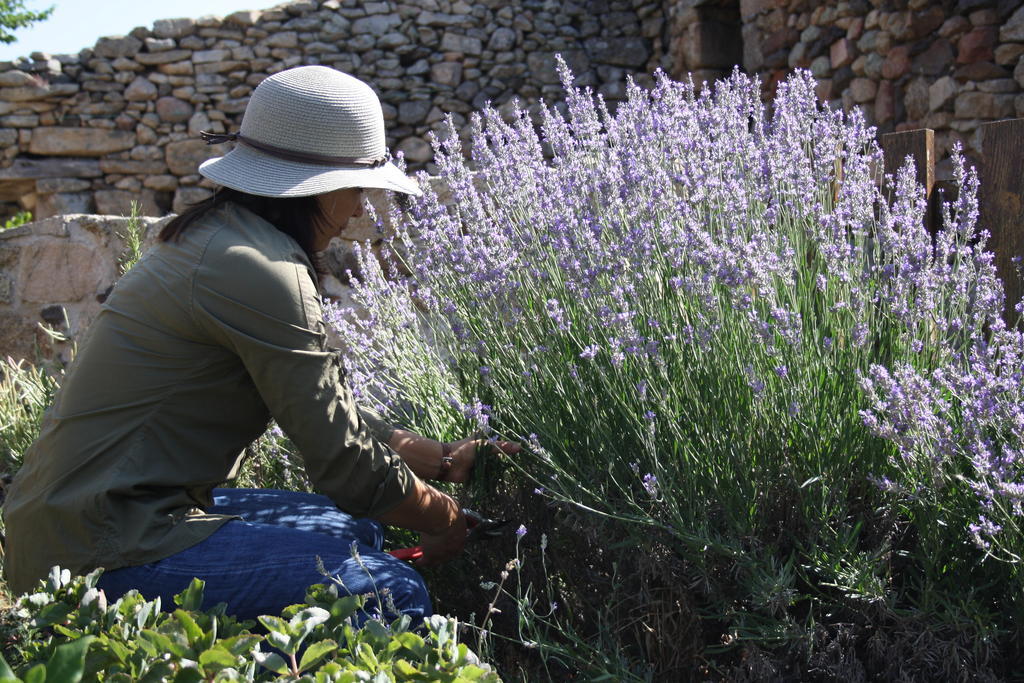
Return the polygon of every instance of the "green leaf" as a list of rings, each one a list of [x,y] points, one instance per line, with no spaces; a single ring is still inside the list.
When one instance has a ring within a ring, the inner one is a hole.
[[[181,608],[174,612],[174,616],[178,622],[184,628],[189,644],[194,644],[201,640],[205,634],[203,630],[197,623],[191,614]]]
[[[198,669],[191,667],[180,668],[172,680],[176,683],[199,683],[204,680],[202,673]]]
[[[98,568],[93,570],[83,577],[83,582],[86,588],[96,588],[101,577],[104,571],[103,568]]]
[[[253,657],[258,664],[276,673],[284,675],[290,673],[290,669],[288,665],[282,657],[276,653],[265,653],[261,651],[253,651]]]
[[[211,672],[222,669],[234,667],[239,664],[239,657],[231,653],[225,648],[219,644],[216,646],[200,653],[198,660],[200,667]]]
[[[0,654],[0,679],[14,678],[15,674],[2,654]]]
[[[292,636],[275,631],[272,631],[267,634],[266,639],[272,646],[290,655],[294,654],[298,648],[298,644]]]
[[[64,603],[52,603],[43,607],[35,617],[32,622],[33,627],[37,628],[41,628],[65,621],[70,613],[72,608],[68,605]]]
[[[361,596],[347,596],[334,601],[330,608],[330,612],[332,617],[340,621],[350,618],[361,607],[363,600]]]
[[[175,602],[180,608],[187,610],[197,611],[201,610],[204,593],[205,582],[194,577],[188,588],[173,597]]]
[[[299,664],[299,668],[300,672],[311,668],[327,655],[337,650],[338,646],[335,641],[327,639],[312,644],[304,652]]]
[[[129,658],[132,651],[123,643],[107,638],[106,646],[120,663],[125,663]]]
[[[291,633],[287,622],[279,617],[278,616],[263,616],[259,616],[258,621],[269,631],[275,631],[280,633],[289,634]]]
[[[424,639],[420,636],[411,632],[406,632],[394,636],[393,640],[409,651],[418,658],[422,659],[428,648]]]
[[[469,664],[464,666],[459,669],[459,680],[475,681],[484,678],[488,673],[487,671],[477,666]]]
[[[62,624],[58,623],[52,626],[53,630],[67,639],[72,640],[76,639],[82,635],[81,631],[77,629],[68,627]]]
[[[410,677],[414,676],[420,673],[419,670],[408,661],[404,659],[398,659],[394,664],[394,668],[397,673],[403,676]]]
[[[253,634],[241,634],[221,641],[218,646],[226,648],[232,654],[236,656],[248,655],[252,650],[262,639],[261,637]]]
[[[40,663],[28,670],[24,678],[24,683],[45,683],[47,675],[45,664]]]
[[[331,615],[327,610],[319,607],[310,607],[302,610],[293,617],[289,623],[290,631],[297,637],[299,644],[303,640],[311,633],[313,629],[329,620]]]
[[[185,657],[184,649],[165,634],[147,629],[140,632],[139,637],[148,641],[154,645],[157,649],[159,654],[166,653],[170,653],[179,657]]]
[[[305,602],[309,604],[319,604],[323,603],[330,604],[338,599],[338,593],[336,585],[318,583],[310,586],[306,592]]]
[[[51,591],[55,593],[67,585],[70,581],[70,571],[67,569],[62,569],[58,566],[54,566],[50,570],[48,577],[48,585]]]
[[[356,653],[358,660],[362,662],[371,672],[376,671],[379,667],[379,662],[372,648],[367,643],[363,642],[357,646]]]
[[[46,666],[46,679],[52,683],[77,683],[81,680],[84,670],[86,653],[91,643],[95,640],[95,636],[85,636],[76,640],[59,646],[54,652]]]
[[[154,603],[148,601],[141,605],[135,619],[137,627],[141,629],[146,627],[151,615],[152,615],[155,607]]]
[[[375,645],[382,647],[391,640],[392,635],[382,623],[374,619],[370,619],[365,622],[363,629],[365,635],[373,639]]]
[[[139,683],[163,683],[173,677],[173,671],[170,662],[160,660],[154,663],[144,675],[139,679]]]
[[[133,642],[150,658],[154,658],[161,654],[162,652],[152,640],[144,636],[144,632],[140,632],[138,637]]]
[[[343,667],[335,660],[327,662],[320,667],[317,672],[317,680],[320,680],[321,676],[335,676],[343,671]]]

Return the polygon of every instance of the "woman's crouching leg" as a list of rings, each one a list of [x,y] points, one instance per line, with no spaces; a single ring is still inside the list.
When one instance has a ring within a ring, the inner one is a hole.
[[[149,600],[160,596],[164,609],[174,609],[173,596],[187,588],[194,576],[205,581],[203,609],[209,609],[220,603],[227,603],[227,612],[241,619],[253,619],[261,615],[277,615],[286,606],[304,602],[307,587],[316,583],[337,584],[339,595],[367,595],[369,599],[359,621],[374,617],[391,620],[405,613],[417,624],[432,613],[430,598],[422,578],[413,567],[373,547],[323,534],[278,526],[231,520],[205,540],[172,556],[144,565],[117,569],[104,573],[98,585],[113,600],[134,588]]]

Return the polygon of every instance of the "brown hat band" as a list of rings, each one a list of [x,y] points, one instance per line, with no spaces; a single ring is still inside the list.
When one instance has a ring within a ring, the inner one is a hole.
[[[377,168],[387,163],[389,157],[383,156],[374,158],[366,157],[346,157],[323,155],[313,153],[293,151],[254,140],[239,133],[223,134],[218,134],[205,131],[200,131],[200,138],[209,145],[235,141],[276,158],[288,161],[335,167],[340,166],[365,166],[371,168]]]

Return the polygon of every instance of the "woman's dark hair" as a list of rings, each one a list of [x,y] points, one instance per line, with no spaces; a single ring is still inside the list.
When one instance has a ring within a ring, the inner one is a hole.
[[[218,206],[232,202],[244,207],[273,225],[279,230],[295,239],[315,266],[314,247],[318,228],[328,220],[315,196],[287,198],[266,197],[253,195],[229,188],[220,188],[211,197],[192,205],[162,228],[158,236],[160,241],[171,241],[176,239],[196,221]]]

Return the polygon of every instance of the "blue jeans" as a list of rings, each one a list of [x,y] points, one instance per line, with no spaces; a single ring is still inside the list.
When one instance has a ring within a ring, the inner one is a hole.
[[[318,558],[326,572],[342,581],[338,594],[372,594],[366,609],[373,615],[379,608],[388,620],[399,616],[390,612],[390,606],[412,618],[414,625],[433,612],[423,578],[409,565],[382,551],[383,529],[377,521],[355,518],[339,510],[327,497],[313,494],[265,489],[215,489],[212,513],[238,515],[243,519],[229,521],[207,539],[172,556],[151,563],[104,572],[98,585],[112,600],[135,588],[149,600],[159,596],[165,609],[174,608],[173,596],[184,590],[195,576],[205,581],[204,610],[224,601],[228,612],[242,619],[253,619],[259,615],[278,615],[285,606],[303,602],[307,586],[331,581],[318,570]],[[353,541],[357,543],[361,566],[350,554]]]

